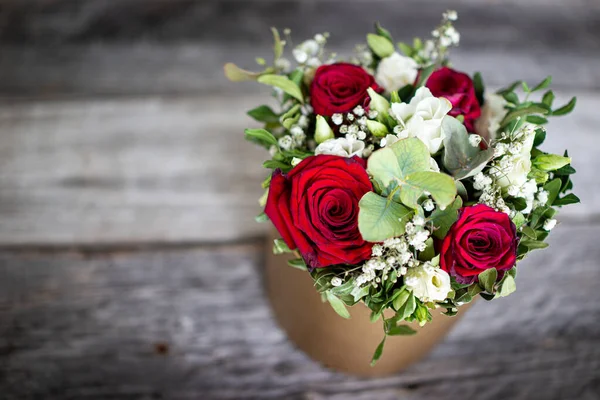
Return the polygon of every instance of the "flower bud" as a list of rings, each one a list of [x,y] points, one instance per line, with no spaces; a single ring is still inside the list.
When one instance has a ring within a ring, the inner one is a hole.
[[[371,100],[369,104],[369,109],[374,110],[378,112],[378,120],[381,121],[387,116],[390,108],[390,104],[386,98],[380,95],[371,88],[368,88],[367,91]]]
[[[314,137],[318,144],[322,143],[329,139],[334,139],[334,133],[327,121],[323,116],[317,115],[316,123],[316,127]]]
[[[379,137],[385,137],[389,132],[386,126],[383,124],[379,122],[372,120],[368,120],[367,119],[366,124],[369,130],[374,136]]]

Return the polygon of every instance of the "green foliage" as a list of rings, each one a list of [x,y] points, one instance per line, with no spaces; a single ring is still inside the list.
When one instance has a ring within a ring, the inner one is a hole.
[[[498,271],[494,268],[489,268],[483,272],[478,275],[478,279],[479,285],[486,290],[490,294],[494,293],[494,287],[497,280],[498,275]]]
[[[577,101],[576,97],[573,97],[567,104],[552,112],[553,117],[554,116],[560,116],[568,114],[573,111],[576,105],[576,101]]]
[[[384,337],[380,343],[377,347],[372,358],[371,362],[371,366],[374,366],[376,363],[381,357],[387,336],[388,335],[384,335]]]
[[[245,129],[244,133],[247,140],[260,145],[268,149],[269,148],[274,145],[277,146],[278,143],[276,138],[269,132],[264,129]]]
[[[367,42],[370,48],[374,54],[381,58],[389,57],[394,51],[394,45],[387,37],[376,34],[370,33],[367,36]]]
[[[463,202],[461,197],[457,196],[455,200],[452,205],[443,210],[438,207],[431,213],[430,219],[436,228],[432,235],[438,239],[442,239],[445,237],[452,226],[458,219],[458,213],[459,209],[463,206]]]
[[[556,155],[550,154],[541,154],[536,157],[532,160],[533,166],[540,170],[547,172],[557,170],[571,163],[571,159],[568,157],[564,157]]]
[[[358,224],[360,232],[365,241],[379,242],[392,237],[396,237],[403,234],[405,225],[408,220],[412,215],[412,211],[404,206],[391,200],[381,196],[373,192],[368,192],[362,198],[359,203],[359,209]]]
[[[330,304],[335,312],[342,317],[346,319],[350,319],[350,314],[347,309],[344,303],[344,302],[334,295],[329,291],[327,292],[326,293],[326,298],[327,300]]]
[[[469,142],[469,135],[464,125],[455,118],[448,116],[443,119],[442,128],[446,135],[444,139],[444,143],[443,166],[457,179],[464,179],[474,175],[483,170],[483,169],[492,158],[494,154],[493,147],[483,151],[478,147],[472,146]]]
[[[283,239],[275,239],[274,241],[273,250],[273,254],[279,254],[290,253],[292,252],[287,245]]]
[[[303,103],[304,99],[303,98],[302,92],[298,84],[288,78],[287,76],[270,74],[265,74],[267,75],[262,75],[256,80],[260,83],[275,87],[280,89],[294,98]]]
[[[308,270],[305,262],[302,258],[300,258],[298,259],[289,260],[288,262],[288,265],[294,268],[299,269],[303,271],[307,271]]]
[[[396,325],[398,326],[394,326],[387,330],[386,334],[390,336],[407,335],[413,335],[417,333],[414,329],[407,325]]]
[[[484,104],[484,85],[482,77],[480,73],[477,71],[474,75],[473,80],[474,87],[477,99],[479,104],[482,105]]]
[[[265,105],[260,106],[255,108],[247,112],[248,115],[257,121],[267,123],[279,123],[279,117],[270,107]]]

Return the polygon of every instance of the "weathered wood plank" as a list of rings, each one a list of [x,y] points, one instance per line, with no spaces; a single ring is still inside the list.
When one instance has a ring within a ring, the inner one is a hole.
[[[133,45],[96,43],[91,45],[35,46],[0,46],[0,98],[16,98],[72,96],[103,96],[185,94],[201,94],[212,95],[217,92],[230,95],[254,93],[254,86],[250,84],[232,84],[225,79],[222,73],[222,66],[227,62],[233,61],[248,69],[256,69],[254,58],[259,55],[269,58],[271,51],[269,47],[252,44],[219,43],[154,44],[142,42]],[[511,44],[501,48],[471,48],[466,44],[452,55],[456,68],[468,71],[481,71],[487,84],[499,87],[520,78],[534,84],[547,75],[553,75],[555,88],[566,90],[600,90],[600,50],[590,50],[583,55],[566,49],[559,54],[554,50],[544,50],[536,47],[520,50],[511,49]],[[352,46],[334,47],[342,54],[351,54]],[[472,36],[481,36],[476,32],[472,32]]]
[[[110,252],[0,251],[0,393],[7,399],[51,398],[56,399],[86,398],[95,399],[158,398],[179,399],[369,399],[476,398],[481,400],[504,399],[596,399],[600,394],[600,350],[596,344],[600,335],[600,292],[596,287],[600,274],[597,265],[600,253],[597,241],[600,225],[581,227],[562,226],[550,236],[551,248],[535,254],[520,266],[517,292],[510,297],[490,303],[479,301],[431,356],[403,373],[388,378],[365,380],[336,374],[323,369],[292,348],[273,321],[263,294],[259,272],[263,249],[260,243],[219,247]]]
[[[597,23],[600,13],[599,3],[588,0],[572,0],[568,2],[532,0],[507,2],[438,0],[432,1],[404,0],[400,6],[394,0],[354,0],[350,1],[330,0],[303,1],[299,0],[233,0],[214,2],[187,0],[123,0],[116,2],[101,0],[25,0],[3,1],[1,10],[3,17],[0,23],[0,35],[2,42],[51,44],[103,40],[113,41],[146,40],[174,41],[179,40],[208,40],[243,41],[247,43],[265,42],[270,37],[264,28],[272,25],[289,27],[304,36],[313,34],[313,29],[347,32],[338,41],[355,42],[376,20],[393,28],[400,37],[427,34],[439,20],[442,12],[449,7],[458,9],[466,33],[473,31],[477,35],[465,35],[467,44],[482,47],[502,45],[523,48],[535,47],[572,49],[599,48],[594,38],[600,34]]]
[[[4,103],[0,107],[0,245],[39,244],[86,244],[207,241],[237,240],[262,234],[265,227],[254,222],[254,216],[260,211],[256,200],[261,194],[260,183],[269,172],[260,166],[269,155],[242,140],[243,128],[253,124],[243,113],[269,96],[267,88],[257,96],[182,98],[153,97],[139,99]],[[595,154],[596,128],[600,123],[596,110],[600,107],[600,96],[584,93],[577,110],[572,116],[555,119],[550,126],[547,149],[559,152],[569,147],[579,172],[575,177],[577,192],[583,198],[583,205],[565,209],[564,217],[588,221],[597,217],[600,207],[599,188],[594,172],[600,170],[600,160]],[[558,101],[564,101],[567,97],[561,94]]]

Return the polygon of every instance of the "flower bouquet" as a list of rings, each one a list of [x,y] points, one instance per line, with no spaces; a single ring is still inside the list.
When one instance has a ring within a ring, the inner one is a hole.
[[[370,311],[372,321],[383,319],[383,339],[374,352],[373,363],[380,359],[387,336],[411,335],[417,332],[405,322],[416,322],[422,326],[432,320],[432,310],[440,309],[450,317],[478,295],[488,301],[509,295],[515,290],[518,264],[530,251],[547,247],[545,239],[556,224],[556,208],[580,201],[571,191],[573,169],[567,153],[560,155],[546,153],[540,148],[546,136],[547,118],[567,114],[575,107],[575,98],[562,107],[555,107],[550,76],[532,87],[521,80],[493,93],[485,89],[480,73],[470,76],[451,67],[448,51],[459,43],[459,35],[453,25],[457,12],[447,11],[430,39],[395,45],[390,33],[377,24],[353,56],[342,62],[324,48],[329,34],[319,34],[293,48],[294,65],[283,56],[286,43],[292,42],[286,29],[283,40],[274,28],[274,60],[270,66],[262,57],[256,60],[264,69],[256,74],[227,63],[225,73],[232,81],[253,80],[273,87],[278,109],[262,105],[247,113],[265,126],[261,129],[246,129],[245,138],[269,150],[270,158],[262,164],[273,171],[262,184],[266,194],[259,200],[265,211],[257,219],[272,222],[282,238],[274,240],[274,253],[293,253],[297,257],[288,263],[309,273],[318,292],[342,318],[349,318],[347,307],[362,302]]]

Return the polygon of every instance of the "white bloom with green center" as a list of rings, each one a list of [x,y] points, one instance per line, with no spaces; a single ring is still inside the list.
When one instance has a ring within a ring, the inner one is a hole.
[[[344,138],[329,139],[318,145],[315,151],[315,155],[325,154],[341,156],[342,157],[350,157],[357,156],[362,157],[362,154],[365,148],[365,143],[360,140],[356,140],[351,136]]]
[[[393,54],[381,60],[377,69],[375,77],[377,83],[383,87],[388,93],[399,90],[401,88],[409,84],[413,84],[415,82],[418,72],[418,65],[414,59],[402,55],[396,52],[393,53]]]
[[[424,302],[441,301],[445,300],[451,290],[450,276],[443,270],[428,263],[425,263],[408,269],[405,276],[404,281],[408,289],[412,291],[415,296],[420,300]]]
[[[400,131],[404,135],[411,137],[417,137],[427,146],[429,151],[432,155],[438,152],[442,147],[445,136],[442,126],[443,119],[452,108],[451,102],[444,98],[437,98],[432,95],[429,89],[424,86],[418,89],[410,103],[393,103],[391,106],[391,114],[399,123],[398,127],[394,128],[394,132]]]

